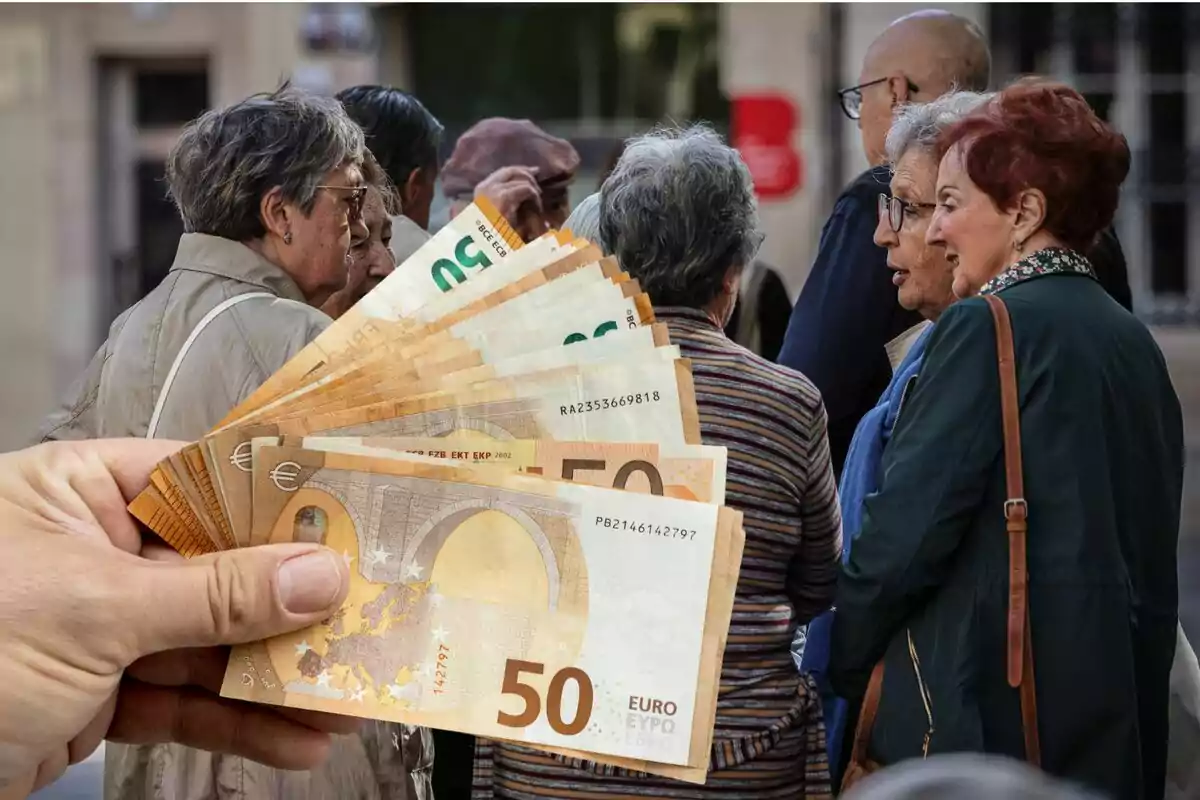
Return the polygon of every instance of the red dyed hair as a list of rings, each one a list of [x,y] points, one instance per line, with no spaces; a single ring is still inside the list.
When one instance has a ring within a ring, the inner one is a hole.
[[[1021,191],[1035,187],[1046,196],[1046,215],[1042,226],[1067,246],[1087,253],[1100,233],[1111,224],[1118,205],[1120,186],[1130,169],[1130,153],[1126,138],[1099,118],[1077,91],[1063,84],[1024,80],[1003,90],[982,107],[946,130],[938,141],[942,155],[957,144],[962,144],[964,168],[972,181],[1002,210],[1010,209]]]

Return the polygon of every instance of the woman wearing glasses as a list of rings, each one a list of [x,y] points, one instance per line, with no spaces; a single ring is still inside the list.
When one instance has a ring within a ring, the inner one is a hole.
[[[337,102],[285,89],[205,113],[182,131],[167,160],[167,189],[182,218],[184,230],[174,262],[165,279],[142,300],[120,315],[66,407],[52,418],[45,439],[152,435],[192,441],[204,434],[236,404],[330,323],[318,309],[346,283],[352,235],[367,236],[360,214],[366,189],[362,184],[363,133]],[[176,358],[181,360],[170,385],[163,389]],[[195,333],[186,353],[182,346]]]
[[[924,319],[891,342],[887,349],[894,376],[874,408],[864,415],[855,431],[840,478],[839,495],[843,518],[843,560],[847,560],[861,524],[863,498],[878,489],[879,465],[907,387],[917,377],[932,324],[954,301],[952,268],[942,248],[927,245],[925,239],[934,203],[938,167],[937,138],[943,129],[964,116],[986,99],[986,95],[970,92],[949,93],[930,103],[902,106],[886,138],[887,158],[891,168],[890,194],[878,194],[878,220],[874,236],[875,244],[887,250],[887,268],[891,270],[900,306]],[[845,702],[834,695],[828,680],[829,636],[833,613],[828,611],[810,625],[801,669],[813,675],[821,689],[831,767],[837,769],[846,714]]]
[[[885,148],[890,171],[890,194],[878,194],[878,219],[873,242],[887,251],[887,262],[900,306],[923,317],[922,321],[892,341],[887,349],[893,372],[891,381],[874,408],[865,415],[856,429],[841,476],[839,491],[843,519],[844,561],[848,559],[862,522],[862,500],[879,489],[880,463],[902,403],[919,372],[934,321],[957,299],[953,292],[953,268],[943,247],[927,244],[926,235],[934,211],[939,160],[938,139],[942,132],[984,103],[993,95],[971,92],[955,92],[928,103],[901,106],[886,137]],[[833,615],[829,612],[811,624],[803,667],[814,675],[822,691],[831,764],[837,764],[844,729],[845,703],[834,696],[827,679],[829,626]],[[1110,260],[1106,246],[1092,250],[1092,258],[1104,264]],[[1127,292],[1127,282],[1119,279],[1109,291]],[[1113,269],[1099,270],[1102,286]]]
[[[185,441],[198,439],[331,322],[320,310],[346,283],[352,242],[372,241],[363,219],[363,134],[337,101],[284,89],[206,113],[186,127],[167,158],[167,186],[185,225],[173,266],[164,281],[114,322],[109,335],[62,409],[49,420],[43,439],[162,436]],[[110,744],[106,753],[105,797],[127,800],[205,800],[232,792],[243,800],[402,796],[412,766],[422,763],[422,736],[411,729],[371,722],[360,735],[335,737],[328,764],[310,772],[282,772],[243,759],[170,745],[143,747]],[[423,790],[410,789],[409,797],[428,797],[427,781]]]
[[[828,674],[835,689],[863,712],[864,727],[855,733],[851,766],[886,765],[939,753],[978,752],[1024,759],[1118,799],[1164,796],[1170,669],[1177,636],[1176,557],[1184,456],[1182,413],[1161,353],[1146,327],[1107,295],[1086,255],[1114,215],[1131,156],[1125,139],[1097,117],[1077,91],[1059,84],[1020,83],[1004,90],[937,134],[937,184],[925,183],[901,210],[893,262],[913,223],[924,227],[924,242],[951,263],[954,303],[942,309],[924,347],[919,377],[900,389],[895,424],[873,474],[879,486],[861,499],[856,520],[847,519],[847,534],[857,534],[839,581]],[[923,292],[907,291],[911,273],[900,290],[914,304]],[[903,189],[899,167],[892,189]],[[926,303],[935,309],[940,288]]]

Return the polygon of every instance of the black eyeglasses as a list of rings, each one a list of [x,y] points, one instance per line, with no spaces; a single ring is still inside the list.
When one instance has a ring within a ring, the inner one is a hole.
[[[328,190],[338,194],[345,193],[343,196],[347,204],[348,212],[351,220],[356,220],[361,217],[367,191],[367,186],[347,186],[319,185],[314,188]]]
[[[850,120],[858,120],[861,114],[862,96],[862,89],[888,81],[891,77],[884,77],[852,87],[840,90],[838,94],[843,111]],[[905,77],[909,93],[915,93],[921,90],[909,79]]]
[[[893,232],[899,232],[902,227],[905,210],[910,208],[915,209],[931,209],[936,208],[936,203],[923,203],[907,201],[881,192],[878,196],[878,215],[881,220],[886,217]]]

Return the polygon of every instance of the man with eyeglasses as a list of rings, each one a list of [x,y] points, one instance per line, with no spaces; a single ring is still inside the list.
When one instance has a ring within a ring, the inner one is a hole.
[[[990,55],[984,36],[973,22],[948,12],[931,10],[913,13],[892,23],[868,48],[857,85],[838,92],[843,112],[860,127],[863,147],[871,166],[842,192],[822,232],[817,257],[792,314],[778,362],[806,374],[821,391],[829,419],[828,433],[835,472],[840,473],[853,433],[861,417],[874,405],[890,380],[891,369],[885,348],[887,343],[921,321],[919,315],[899,307],[884,251],[871,240],[878,220],[878,195],[888,192],[890,175],[885,165],[884,142],[895,108],[903,103],[926,102],[954,88],[984,91],[990,79]]]

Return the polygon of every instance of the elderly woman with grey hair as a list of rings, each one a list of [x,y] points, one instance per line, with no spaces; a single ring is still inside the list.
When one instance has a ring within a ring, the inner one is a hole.
[[[738,153],[705,127],[657,132],[631,140],[600,192],[600,239],[650,296],[658,319],[669,327],[672,342],[692,364],[703,443],[728,448],[727,504],[743,512],[746,543],[719,689],[715,737],[705,786],[695,786],[504,744],[496,746],[491,785],[476,796],[524,799],[534,795],[577,798],[648,797],[681,799],[828,797],[830,786],[817,693],[811,680],[797,674],[788,649],[795,629],[829,607],[834,592],[840,544],[840,524],[820,393],[802,375],[769,362],[730,341],[722,331],[736,302],[741,270],[753,257],[761,239],[752,180]]]
[[[197,439],[331,323],[319,309],[346,284],[351,243],[370,236],[361,216],[367,191],[361,171],[364,154],[363,134],[337,101],[286,88],[207,112],[184,128],[167,160],[167,187],[185,225],[173,266],[160,284],[113,322],[106,340],[60,410],[45,425],[42,440],[118,437]],[[329,763],[314,772],[280,772],[253,762],[173,745],[138,747],[110,744],[106,756],[106,798],[200,800],[236,794],[240,799],[374,797],[387,794],[410,781],[409,765],[422,763],[424,732],[369,722],[361,735],[334,737]],[[411,782],[408,798],[428,797],[426,786]]]
[[[873,241],[888,251],[887,265],[892,272],[900,307],[920,313],[924,321],[890,342],[887,348],[894,375],[875,407],[859,421],[846,458],[839,487],[845,546],[842,560],[846,562],[863,523],[863,501],[879,489],[882,459],[903,401],[921,369],[925,348],[935,322],[957,299],[952,291],[953,268],[942,247],[926,244],[926,234],[934,207],[939,161],[938,141],[943,132],[988,101],[992,93],[950,92],[928,103],[904,105],[897,110],[884,144],[891,173],[890,192],[879,194],[879,215]],[[828,681],[831,624],[836,611],[822,615],[809,627],[800,669],[813,675],[821,689],[831,764],[838,770],[847,715],[846,703],[836,696]],[[1109,291],[1120,297],[1120,282]],[[1118,272],[1115,266],[1103,272],[1109,276]]]
[[[893,271],[900,306],[919,313],[926,320],[894,340],[887,348],[893,367],[893,377],[876,406],[859,420],[843,468],[839,487],[844,543],[843,560],[847,559],[861,525],[863,499],[878,488],[878,468],[907,386],[917,375],[933,323],[954,301],[952,268],[943,249],[925,245],[925,236],[934,202],[939,159],[937,140],[944,128],[956,122],[987,99],[988,95],[968,91],[947,94],[929,103],[901,106],[886,137],[886,151],[892,174],[890,193],[879,193],[879,217],[873,241],[888,250],[887,266]],[[820,688],[825,717],[830,762],[836,775],[846,719],[846,703],[835,695],[828,681],[830,633],[834,612],[826,612],[808,627],[800,668],[813,676]]]

